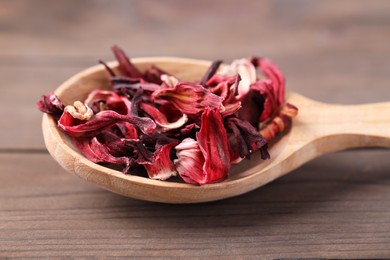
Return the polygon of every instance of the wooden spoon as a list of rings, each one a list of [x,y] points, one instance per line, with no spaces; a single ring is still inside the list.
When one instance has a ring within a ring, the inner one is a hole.
[[[55,120],[50,116],[44,114],[42,124],[45,143],[50,153],[62,167],[74,174],[107,190],[126,196],[144,200],[169,203],[192,203],[218,200],[242,194],[257,188],[295,169],[310,160],[327,153],[357,147],[390,147],[390,102],[373,104],[344,106],[340,105],[326,104],[311,100],[290,91],[286,97],[287,101],[299,107],[299,115],[294,119],[291,131],[285,135],[275,144],[270,149],[271,159],[263,162],[258,155],[254,155],[251,160],[233,166],[229,177],[222,182],[201,186],[169,181],[159,181],[131,175],[126,175],[119,172],[91,162],[78,152],[70,138],[58,129]],[[74,76],[59,87],[55,92],[65,104],[69,104],[76,100],[84,100],[90,91],[97,88],[109,88],[108,74],[103,67],[99,65],[86,70]],[[211,62],[197,60],[177,58],[141,58],[131,60],[142,71],[152,63],[183,80],[198,80],[205,72]],[[117,68],[117,62],[111,62],[109,66]]]

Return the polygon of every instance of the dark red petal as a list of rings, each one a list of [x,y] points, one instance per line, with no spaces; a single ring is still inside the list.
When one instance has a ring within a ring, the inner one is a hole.
[[[218,110],[219,109],[213,109],[205,108],[201,118],[201,126],[200,131],[196,133],[196,137],[197,141],[205,159],[205,163],[203,169],[207,176],[207,182],[212,182],[221,180],[227,177],[230,167],[230,161],[228,143],[227,134],[222,120],[222,116]]]
[[[114,76],[110,77],[111,84],[114,86],[114,85],[123,84],[133,84],[140,83],[142,79],[140,78],[135,78],[124,76]]]
[[[132,148],[134,150],[134,154],[133,158],[137,164],[153,163],[154,157],[154,153],[148,150],[144,143],[139,140],[135,140],[123,139],[123,143],[127,146]]]
[[[127,172],[129,168],[132,163],[132,159],[125,157],[116,157],[110,154],[109,150],[104,144],[100,143],[96,137],[91,138],[87,138],[83,137],[84,138],[74,138],[75,144],[84,155],[88,159],[93,162],[98,163],[111,163],[117,165],[124,165],[123,173]]]
[[[93,107],[93,105],[97,102],[103,102],[104,104],[104,109],[107,110],[111,110],[123,115],[125,115],[130,114],[131,108],[131,103],[126,97],[118,95],[118,94],[113,91],[97,89],[91,92],[88,96],[85,102],[89,107]]]
[[[124,156],[128,156],[127,157],[132,155],[134,149],[130,147],[125,145],[121,137],[117,135],[111,131],[107,130],[102,130],[97,137],[100,142],[105,145],[108,150],[110,154],[116,157]]]
[[[266,81],[259,81],[258,84],[256,82],[252,88],[258,91],[262,94],[264,98],[263,111],[259,119],[259,122],[262,122],[266,120],[273,115],[281,104],[279,103],[278,102],[278,98],[275,93],[275,92],[272,91],[272,84],[270,84]]]
[[[140,88],[141,88],[146,91],[150,91],[152,92],[160,88],[160,85],[158,85],[154,83],[144,83],[136,82],[138,83],[126,84],[122,84],[124,83],[118,84],[116,84],[113,86],[114,90],[119,91],[121,92],[119,93],[125,93],[131,91],[135,91]]]
[[[254,57],[253,59],[252,57],[252,62],[267,78],[271,80],[275,95],[279,104],[280,105],[284,103],[285,102],[284,97],[285,99],[285,78],[278,67],[274,64],[273,64],[271,60],[264,58],[260,58]]]
[[[169,75],[168,73],[153,65],[151,65],[150,68],[147,69],[144,74],[144,79],[148,82],[154,83],[160,85],[162,84],[161,75]]]
[[[200,83],[202,86],[207,86],[206,83],[217,71],[219,67],[222,63],[222,60],[218,60],[213,62],[212,63],[201,80]]]
[[[106,70],[109,74],[111,77],[115,77],[116,76],[114,71],[107,65],[107,63],[101,60],[99,60],[99,63],[103,65],[104,66]]]
[[[267,112],[263,113],[264,107],[265,95],[260,91],[255,88],[253,88],[242,98],[241,103],[242,105],[240,110],[238,112],[238,117],[243,120],[248,122],[257,129],[260,120],[262,121],[266,118],[273,112],[271,107],[267,106]],[[264,118],[259,118],[262,114]]]
[[[54,93],[51,92],[46,95],[41,95],[41,100],[37,102],[37,108],[43,112],[49,114],[56,116],[60,116],[62,113],[64,109],[64,105],[62,103]]]
[[[270,159],[267,149],[267,142],[265,138],[248,122],[241,120],[237,118],[229,118],[226,123],[227,128],[234,133],[237,139],[237,143],[242,147],[242,140],[244,140],[248,149],[245,151],[253,152],[255,149],[260,151],[262,159]],[[234,124],[240,132],[240,137],[234,127],[230,124]],[[247,153],[246,157],[250,155]]]
[[[119,130],[120,131],[122,136],[127,139],[137,139],[138,137],[137,129],[136,128],[133,124],[127,122],[123,122],[123,121],[115,124],[116,128],[117,126]]]
[[[231,134],[229,136],[229,151],[231,156],[231,160],[236,160],[238,157],[243,158],[249,158],[250,152],[249,148],[242,135],[240,131],[234,122],[230,120],[227,120],[225,124],[226,124],[226,127]]]
[[[106,110],[98,113],[89,121],[85,123],[77,125],[72,125],[72,123],[66,120],[65,116],[61,117],[58,123],[58,126],[71,136],[79,136],[85,134],[90,134],[98,130],[103,128],[114,124],[120,121],[124,121],[132,124],[138,128],[144,133],[149,134],[154,132],[156,125],[152,119],[143,117],[139,117],[128,115],[122,115],[110,110]]]
[[[112,47],[112,50],[119,64],[119,67],[123,74],[126,76],[134,78],[142,78],[143,76],[141,72],[132,64],[130,60],[122,49],[121,49],[116,45]]]

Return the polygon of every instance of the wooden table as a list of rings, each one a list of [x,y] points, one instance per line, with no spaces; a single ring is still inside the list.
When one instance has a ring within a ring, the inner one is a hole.
[[[324,156],[309,163],[286,176],[252,192],[238,197],[216,202],[192,205],[169,205],[139,201],[122,197],[100,189],[65,172],[50,156],[45,149],[40,127],[41,113],[35,109],[35,104],[41,95],[53,90],[71,75],[96,63],[98,59],[111,60],[110,45],[117,43],[133,57],[146,56],[177,56],[210,59],[223,58],[227,60],[254,55],[270,56],[281,68],[287,76],[288,88],[314,99],[326,102],[351,104],[390,100],[390,1],[215,1],[98,1],[0,0],[0,102],[1,106],[0,159],[0,258],[68,258],[195,258],[214,259],[303,258],[309,257],[330,258],[390,258],[390,150],[354,150]]]

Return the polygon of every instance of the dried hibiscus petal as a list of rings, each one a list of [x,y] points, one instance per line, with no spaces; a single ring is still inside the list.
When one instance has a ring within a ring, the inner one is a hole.
[[[226,126],[228,130],[232,132],[235,138],[235,142],[239,147],[240,153],[240,157],[249,157],[250,153],[256,150],[260,151],[262,159],[269,159],[270,157],[267,150],[267,142],[265,138],[249,123],[247,121],[243,121],[237,118],[230,118],[226,120]]]
[[[134,150],[130,147],[125,145],[122,137],[115,134],[114,132],[107,129],[108,130],[103,130],[99,133],[97,137],[100,142],[105,145],[111,155],[116,156],[114,157],[127,156],[132,155],[132,154]]]
[[[132,64],[130,60],[127,56],[124,51],[117,46],[113,46],[112,49],[112,50],[118,61],[120,70],[127,76],[129,77],[136,78],[142,78],[142,73]]]
[[[128,115],[122,115],[118,113],[110,110],[100,112],[93,117],[90,121],[76,125],[71,122],[64,120],[64,117],[59,119],[58,126],[67,133],[72,136],[80,136],[84,134],[92,134],[99,130],[103,128],[114,124],[121,121],[124,121],[132,124],[138,128],[143,132],[147,134],[153,133],[156,127],[156,125],[152,119],[144,117],[140,117]]]
[[[200,83],[202,86],[207,86],[206,83],[206,82],[210,80],[211,77],[215,74],[222,63],[222,60],[218,60],[213,62],[212,63],[201,80]]]
[[[251,84],[257,81],[257,76],[255,67],[250,60],[246,59],[240,59],[233,61],[230,65],[230,66],[225,67],[220,73],[221,75],[230,76],[235,76],[233,75],[239,74],[241,78],[241,80],[238,86],[238,97],[236,98],[240,99],[249,92]]]
[[[106,68],[111,84],[111,90],[95,90],[90,93],[85,101],[77,101],[66,107],[52,92],[45,96],[37,103],[37,107],[44,112],[53,115],[58,122],[58,127],[71,136],[82,153],[93,162],[122,167],[125,174],[132,167],[145,167],[150,179],[165,180],[178,174],[185,182],[200,185],[220,181],[227,177],[231,165],[251,156],[252,152],[259,151],[263,159],[269,159],[267,146],[278,134],[286,131],[291,125],[292,119],[297,113],[297,108],[284,102],[285,80],[279,69],[267,59],[261,58],[241,59],[221,68],[221,60],[212,63],[202,78],[193,82],[184,82],[153,65],[143,71],[139,70],[119,47],[113,45],[112,49],[118,62],[118,70],[110,68],[106,63],[99,61]]]
[[[180,144],[175,147],[177,159],[174,161],[176,169],[179,174],[184,181],[188,183],[195,184],[205,184],[207,181],[207,176],[203,169],[203,167],[205,160],[202,152],[200,149],[197,141],[191,138],[185,138]]]
[[[85,104],[90,107],[96,106],[100,109],[96,109],[97,113],[104,110],[111,110],[124,115],[130,114],[131,108],[131,102],[126,97],[118,95],[118,94],[112,91],[104,90],[97,89],[92,91],[85,100]]]
[[[207,182],[212,182],[221,180],[227,177],[230,166],[230,161],[227,134],[223,124],[222,117],[218,109],[212,109],[206,108],[201,117],[201,126],[200,131],[196,133],[196,138],[205,160],[205,163],[203,169],[207,177]],[[200,184],[205,184],[203,183],[197,182]]]
[[[149,178],[154,179],[161,180],[165,180],[173,176],[176,176],[177,174],[174,164],[170,157],[170,153],[172,148],[178,144],[178,142],[174,142],[162,145],[158,143],[156,145],[153,161],[152,163],[145,163],[142,165],[146,168]]]
[[[55,116],[60,116],[62,113],[64,109],[64,105],[63,104],[54,93],[50,92],[49,94],[41,96],[41,100],[37,103],[37,108],[43,112]]]
[[[151,97],[152,101],[155,101],[157,99],[161,99],[166,100],[170,102],[179,110],[184,114],[191,115],[196,115],[202,112],[206,107],[213,108],[220,108],[222,103],[222,98],[212,93],[207,89],[200,85],[193,83],[180,83],[172,87],[163,84],[160,89],[156,90]]]
[[[133,159],[124,156],[120,157],[116,157],[112,155],[106,145],[98,141],[97,137],[89,138],[83,137],[81,138],[74,138],[75,143],[78,148],[86,157],[88,159],[93,162],[98,163],[110,163],[116,165],[120,165],[124,166],[123,171],[124,173],[128,171],[132,163]]]
[[[151,67],[146,70],[143,77],[145,81],[153,83],[160,85],[162,84],[162,81],[161,76],[163,75],[167,75],[168,73],[153,65]]]
[[[280,108],[276,116],[262,128],[260,132],[263,137],[267,140],[269,141],[275,138],[277,134],[278,134],[284,131],[290,127],[291,127],[292,119],[294,117],[297,115],[298,110],[294,105],[287,103],[280,107]]]
[[[284,102],[285,94],[285,79],[279,68],[268,59],[264,58],[253,57],[251,61],[266,77],[270,80],[274,90],[275,95],[279,104],[283,104],[285,101]]]
[[[156,107],[146,103],[142,103],[140,106],[142,110],[152,117],[156,123],[158,125],[163,128],[163,131],[166,131],[179,128],[181,127],[187,122],[188,118],[186,114],[183,114],[177,121],[173,122],[169,122],[166,116],[158,109]]]

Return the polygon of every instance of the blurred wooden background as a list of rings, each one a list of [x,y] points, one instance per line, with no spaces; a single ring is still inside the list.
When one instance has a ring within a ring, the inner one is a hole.
[[[121,197],[99,189],[68,174],[55,163],[45,149],[40,127],[41,113],[35,109],[35,104],[41,95],[53,90],[73,74],[96,63],[98,59],[112,60],[110,45],[119,44],[133,57],[148,56],[175,56],[208,59],[232,59],[256,55],[269,57],[279,65],[287,77],[287,88],[314,99],[326,102],[351,104],[390,100],[390,1],[344,1],[279,0],[275,1],[236,0],[220,1],[156,1],[88,0],[84,1],[14,0],[0,0],[0,106],[2,114],[0,124],[0,257],[118,257],[140,257],[235,258],[277,258],[292,257],[369,258],[390,257],[390,152],[386,150],[349,151],[325,156],[306,165],[287,176],[251,193],[235,198],[213,203],[194,205],[167,205],[144,202]]]

